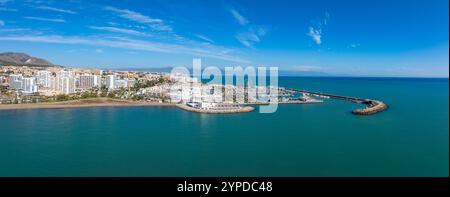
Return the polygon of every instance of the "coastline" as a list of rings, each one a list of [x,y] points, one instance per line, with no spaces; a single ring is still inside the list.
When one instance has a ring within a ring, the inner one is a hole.
[[[82,99],[70,101],[53,102],[37,103],[12,104],[0,104],[0,110],[7,110],[30,109],[47,109],[68,108],[73,108],[96,107],[106,107],[111,106],[115,107],[136,106],[175,106],[175,104],[169,103],[144,102],[131,101],[125,100],[106,98],[93,98],[89,99]]]

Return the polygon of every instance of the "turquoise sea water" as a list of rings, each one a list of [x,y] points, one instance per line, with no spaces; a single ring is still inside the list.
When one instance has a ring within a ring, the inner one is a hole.
[[[256,111],[242,114],[212,115],[191,113],[172,107],[107,107],[68,109],[0,110],[0,176],[449,176],[449,93],[448,79],[343,78],[280,77],[280,85],[330,93],[383,100],[391,107],[387,111],[371,116],[355,116],[349,112],[360,105],[331,99],[322,104],[306,105],[281,105],[275,114],[261,114]]]

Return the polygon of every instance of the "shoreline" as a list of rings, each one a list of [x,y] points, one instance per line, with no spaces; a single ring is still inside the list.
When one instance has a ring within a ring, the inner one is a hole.
[[[86,99],[82,99],[67,101],[46,102],[38,103],[32,103],[10,104],[0,104],[0,111],[5,110],[15,110],[38,109],[53,109],[76,108],[103,107],[117,107],[148,106],[171,107],[177,107],[183,110],[193,112],[199,113],[216,114],[222,114],[237,113],[250,112],[256,109],[252,106],[271,104],[266,102],[254,103],[250,103],[246,104],[243,108],[236,110],[229,110],[211,111],[199,109],[192,108],[188,106],[180,104],[172,103],[146,102],[123,100],[119,99],[103,98],[90,98]],[[280,102],[277,104],[307,104],[322,103],[320,102],[303,102],[297,101],[295,102]]]
[[[266,102],[254,103],[250,103],[246,104],[244,108],[233,110],[223,110],[213,111],[193,108],[185,105],[172,103],[147,102],[137,101],[133,101],[117,99],[105,98],[90,98],[88,99],[83,99],[67,101],[53,102],[33,103],[11,104],[0,104],[0,111],[5,110],[15,110],[38,109],[59,109],[72,108],[107,107],[131,107],[135,106],[137,107],[141,106],[168,107],[177,107],[182,110],[199,113],[216,114],[222,114],[237,113],[250,112],[256,109],[252,106],[271,104]],[[367,107],[360,109],[356,109],[352,111],[352,114],[359,115],[370,115],[375,114],[379,112],[385,111],[388,107],[384,102],[375,100],[369,100],[361,103],[367,104]],[[314,104],[321,103],[324,101],[316,102],[308,102],[298,101],[294,102],[280,102],[277,104]]]
[[[115,99],[105,98],[94,98],[92,99],[82,99],[70,101],[53,102],[37,103],[12,104],[0,104],[0,110],[8,110],[31,109],[49,109],[70,108],[75,108],[98,107],[117,107],[140,106],[175,106],[175,104],[169,103],[144,102]]]

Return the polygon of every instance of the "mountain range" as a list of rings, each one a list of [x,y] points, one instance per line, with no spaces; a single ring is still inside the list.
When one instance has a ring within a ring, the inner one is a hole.
[[[23,53],[10,52],[6,52],[4,53],[0,53],[0,65],[18,65],[37,66],[51,66],[54,65],[50,62],[46,60],[39,58],[30,56],[30,55]]]

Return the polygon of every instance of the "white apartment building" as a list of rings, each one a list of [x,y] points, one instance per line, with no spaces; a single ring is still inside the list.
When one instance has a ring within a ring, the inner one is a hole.
[[[71,77],[62,77],[59,76],[55,77],[50,77],[49,81],[50,87],[49,85],[50,90],[57,94],[68,94],[75,93],[75,86],[76,88],[75,78]]]
[[[38,92],[38,87],[36,83],[36,79],[33,77],[26,77],[22,79],[22,87],[23,93],[28,94],[30,94]]]
[[[10,76],[9,74],[10,81],[21,81],[23,77],[22,74],[11,74]]]
[[[203,98],[202,93],[202,87],[200,83],[193,83],[191,89],[192,87],[191,95],[192,93],[192,98],[191,102],[202,102]]]
[[[134,79],[116,79],[114,82],[114,87],[117,88],[128,88],[134,86],[135,82],[136,83]]]
[[[58,91],[64,94],[68,94],[75,93],[75,78],[69,77],[57,77],[56,80],[56,91]]]
[[[89,89],[94,87],[98,87],[100,83],[100,77],[96,75],[84,74],[86,75],[83,75],[79,76],[79,82],[78,87],[82,89]]]
[[[111,90],[114,89],[115,89],[115,76],[113,75],[108,75],[106,78],[106,87]]]
[[[14,90],[22,89],[22,82],[23,76],[20,74],[13,74],[9,75],[9,85],[11,89],[16,89]]]
[[[100,87],[101,85],[101,76],[97,75],[94,75],[94,87]]]
[[[127,87],[132,87],[136,84],[136,80],[134,79],[126,79],[127,83]]]
[[[35,76],[36,76],[37,83],[39,87],[46,88],[50,88],[50,82],[51,72],[49,71],[45,71],[46,70],[42,71],[38,71]]]
[[[127,86],[127,81],[123,79],[119,79],[115,80],[114,84],[114,88],[126,88]]]

